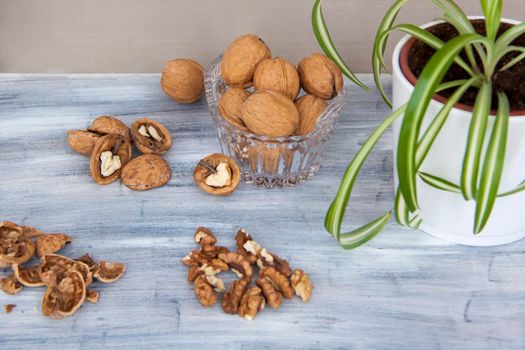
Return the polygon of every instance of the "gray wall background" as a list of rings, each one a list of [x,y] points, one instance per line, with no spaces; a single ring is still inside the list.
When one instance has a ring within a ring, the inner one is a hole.
[[[115,0],[0,0],[0,72],[160,72],[165,61],[178,57],[192,57],[206,65],[223,50],[235,36],[246,33],[257,33],[268,43],[274,55],[284,56],[296,63],[304,56],[319,49],[310,27],[310,13],[313,0]],[[341,52],[355,71],[370,72],[370,52],[376,28],[392,0],[324,0],[324,13],[333,37]],[[413,0],[402,14],[400,20],[408,20],[413,23],[422,24],[441,15],[429,0]],[[505,16],[521,20],[525,19],[525,0],[505,0]],[[481,13],[478,0],[457,0],[468,14],[477,15]]]

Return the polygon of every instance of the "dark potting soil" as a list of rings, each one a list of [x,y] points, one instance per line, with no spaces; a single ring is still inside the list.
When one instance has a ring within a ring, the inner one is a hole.
[[[499,71],[502,67],[520,54],[519,52],[511,52],[503,57],[503,58],[498,64],[493,79],[493,86],[495,90],[492,101],[492,108],[497,110],[497,91],[505,92],[508,97],[510,104],[512,110],[525,110],[525,60],[523,60],[512,67],[504,71]],[[422,71],[429,60],[436,50],[418,40],[409,51],[409,56],[408,61],[409,67],[416,77],[419,77]],[[432,27],[427,30],[442,40],[446,42],[458,36],[458,31],[451,25],[447,23],[441,23]],[[461,67],[454,63],[444,78],[443,82],[470,78],[469,74],[464,71]],[[473,106],[475,102],[478,90],[477,88],[471,88],[464,95],[460,102],[468,105]],[[472,22],[475,29],[480,35],[486,35],[485,24],[484,20],[473,20]],[[521,35],[512,44],[512,45],[525,47],[525,35]],[[513,26],[511,25],[502,23],[498,32],[498,36]],[[456,89],[448,89],[439,94],[445,97],[449,98]],[[468,59],[464,51],[461,56],[468,64]]]

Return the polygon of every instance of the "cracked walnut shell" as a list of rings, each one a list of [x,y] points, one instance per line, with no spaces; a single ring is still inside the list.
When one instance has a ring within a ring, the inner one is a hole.
[[[102,135],[91,131],[83,130],[72,130],[67,132],[67,141],[71,149],[72,149],[78,153],[89,156],[91,155],[97,141]]]
[[[90,164],[90,174],[97,184],[104,185],[111,183],[120,178],[122,170],[122,167],[126,165],[130,159],[132,154],[131,143],[126,139],[120,135],[116,134],[108,134],[108,135],[101,137],[97,142],[91,155]]]
[[[68,316],[73,315],[83,303],[86,297],[86,285],[82,276],[78,271],[70,270],[65,275],[63,279],[57,284],[48,287],[43,297],[42,304],[42,311],[44,315],[59,319]]]
[[[299,113],[296,106],[293,101],[286,96],[280,93],[268,90],[261,90],[254,93],[245,101],[242,107],[242,114],[241,118],[251,132],[255,134],[270,137],[287,137],[294,134],[299,124]]]
[[[300,90],[300,83],[299,76],[295,67],[291,62],[283,58],[277,57],[278,58],[267,59],[259,63],[253,77],[253,85],[255,90],[269,90],[281,93],[285,95],[292,100],[296,98]]]
[[[144,154],[156,153],[157,154],[163,154],[171,148],[172,142],[172,138],[167,128],[155,121],[148,118],[142,118],[132,123],[131,132],[133,137],[134,143],[138,150]]]
[[[306,135],[313,131],[317,125],[319,118],[322,113],[327,107],[327,102],[323,99],[311,94],[307,94],[298,99],[295,103],[297,107],[299,114],[299,126],[296,132],[297,135]]]
[[[111,283],[116,281],[122,277],[125,273],[126,267],[123,263],[119,263],[100,261],[94,273],[93,272],[93,277],[94,277],[101,282],[106,283]]]
[[[18,293],[23,289],[23,285],[17,280],[15,275],[12,272],[10,275],[6,277],[0,278],[0,288],[6,293],[12,295],[14,295]]]
[[[234,87],[243,87],[247,86],[252,82],[253,76],[258,64],[265,59],[271,58],[271,53],[269,49],[262,39],[255,35],[248,34],[236,38],[228,47],[225,52],[221,64],[221,73],[222,77],[227,84]]]
[[[57,252],[61,249],[66,245],[71,243],[73,239],[69,236],[64,234],[47,234],[40,237],[35,241],[37,255],[40,257]]]
[[[245,90],[241,88],[232,88],[221,95],[221,96],[218,102],[218,110],[222,117],[231,124],[244,131],[248,130],[241,117],[242,109],[242,105],[251,94],[250,92]]]
[[[240,171],[235,161],[226,155],[216,153],[218,154],[211,154],[200,161],[195,168],[193,175],[195,183],[205,192],[215,195],[221,196],[228,195],[235,191],[240,181]]]
[[[180,103],[193,103],[200,99],[204,92],[204,67],[194,60],[186,58],[181,58],[168,61],[164,66],[160,83],[161,87],[165,94]]]
[[[49,254],[42,257],[39,267],[39,275],[42,282],[47,286],[53,286],[60,282],[66,275],[70,271],[76,271],[80,273],[85,282],[86,286],[90,285],[92,282],[93,274],[85,263],[73,260],[63,256],[54,254]]]
[[[169,164],[160,156],[156,154],[144,154],[128,162],[122,171],[122,183],[132,190],[141,191],[148,190],[165,185],[171,179],[171,170]]]
[[[131,134],[130,130],[125,123],[118,119],[114,117],[106,115],[98,117],[94,119],[91,125],[87,130],[87,131],[99,134],[104,136],[110,134],[116,134],[121,136],[127,141],[131,142]]]
[[[302,87],[307,93],[315,95],[323,99],[328,100],[334,97],[343,89],[344,83],[341,71],[335,63],[327,57],[319,53],[315,53],[310,56],[303,59],[298,66],[298,71]]]
[[[21,284],[27,287],[39,287],[44,285],[40,277],[39,270],[39,266],[37,265],[23,268],[16,264],[12,264],[12,268],[16,278]]]

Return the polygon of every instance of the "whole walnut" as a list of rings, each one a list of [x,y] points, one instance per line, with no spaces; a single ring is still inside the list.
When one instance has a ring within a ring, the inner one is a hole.
[[[258,64],[265,59],[271,58],[271,53],[269,49],[262,39],[255,35],[249,34],[238,37],[234,40],[225,51],[221,64],[221,74],[225,82],[230,86],[241,87],[249,86],[252,81],[255,70]]]
[[[165,94],[180,103],[192,103],[200,99],[204,92],[204,67],[194,60],[185,58],[175,59],[167,62],[164,67],[160,83]]]
[[[242,130],[247,130],[246,126],[241,118],[241,111],[242,105],[251,94],[247,91],[243,89],[239,88],[232,88],[224,93],[220,98],[218,102],[218,109],[222,117],[229,122],[237,127]]]
[[[326,100],[330,99],[336,96],[338,92],[342,90],[344,83],[341,71],[334,62],[324,55],[316,53],[303,59],[298,66],[298,71],[302,87],[307,93],[315,95]]]
[[[308,94],[298,99],[295,103],[297,107],[299,114],[299,126],[296,132],[297,135],[304,135],[308,134],[314,130],[317,124],[319,118],[322,113],[326,108],[328,104],[325,100],[318,97],[314,95]]]
[[[253,79],[253,85],[256,90],[270,90],[282,93],[293,100],[296,98],[300,90],[300,83],[299,76],[295,67],[291,62],[283,58],[278,57],[271,59],[267,59],[259,63],[255,71]]]
[[[299,124],[299,113],[293,101],[283,94],[267,90],[263,90],[254,92],[245,102],[242,107],[242,113],[241,118],[251,132],[260,135],[271,137],[286,137],[294,134]]]

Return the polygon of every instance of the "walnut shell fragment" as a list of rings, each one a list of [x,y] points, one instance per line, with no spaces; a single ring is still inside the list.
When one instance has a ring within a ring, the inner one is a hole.
[[[253,320],[257,314],[264,309],[265,305],[265,299],[261,294],[261,290],[258,286],[253,286],[245,292],[241,300],[239,308],[239,312],[240,316],[248,320]]]
[[[298,71],[302,87],[307,93],[315,95],[323,99],[328,100],[334,97],[343,89],[344,83],[341,71],[335,63],[326,56],[320,53],[316,53],[303,59],[298,66]]]
[[[299,113],[296,106],[293,101],[286,96],[280,93],[268,90],[261,90],[253,93],[243,104],[241,118],[250,131],[255,134],[270,137],[287,137],[294,134],[299,124]]]
[[[98,265],[96,261],[91,257],[91,255],[86,253],[82,256],[73,260],[81,262],[87,265],[89,269],[89,271],[94,272]]]
[[[319,118],[328,105],[326,101],[314,95],[307,94],[300,98],[295,102],[299,112],[299,126],[296,132],[297,135],[304,135],[308,134],[314,130],[317,125]]]
[[[108,134],[98,140],[91,155],[90,164],[90,174],[97,184],[104,185],[111,183],[120,178],[123,167],[127,164],[130,159],[132,154],[131,143],[120,135],[114,134]]]
[[[39,257],[45,256],[45,255],[54,253],[60,250],[66,245],[71,243],[73,239],[69,236],[64,234],[60,234],[47,234],[38,238],[35,242],[36,246],[36,251]]]
[[[73,315],[84,302],[86,297],[86,287],[83,276],[79,272],[71,270],[67,272],[62,280],[57,284],[48,287],[43,297],[42,304],[42,311],[45,316],[49,316],[58,319],[68,316]]]
[[[97,141],[102,135],[91,131],[83,130],[72,130],[67,132],[67,141],[71,149],[72,149],[78,153],[89,156],[91,155]]]
[[[242,105],[251,94],[250,92],[245,90],[241,88],[232,88],[221,95],[221,96],[218,102],[218,110],[222,117],[231,124],[242,130],[246,131],[248,130],[241,117],[242,109]]]
[[[271,53],[269,49],[262,39],[255,35],[249,34],[238,37],[229,45],[224,54],[221,64],[221,74],[224,80],[228,85],[236,87],[244,87],[251,83],[256,68],[259,63],[265,59],[271,58]]]
[[[23,289],[23,285],[17,280],[13,272],[10,275],[6,277],[0,278],[0,288],[6,293],[12,295],[14,295],[18,293]]]
[[[290,279],[292,288],[294,289],[296,295],[298,296],[305,302],[309,301],[313,288],[313,286],[307,273],[300,269],[295,269]]]
[[[130,143],[132,139],[131,136],[131,132],[127,125],[120,120],[114,117],[106,115],[102,115],[94,119],[91,126],[86,130],[101,135],[116,134],[121,136]]]
[[[101,282],[106,283],[111,283],[116,281],[122,277],[125,273],[126,267],[123,263],[119,263],[100,261],[97,268],[94,273],[94,277]]]
[[[171,148],[172,142],[172,138],[168,129],[161,124],[149,118],[141,118],[133,123],[131,127],[131,132],[133,137],[134,143],[138,150],[144,154],[148,154],[152,153],[159,154],[163,154]]]
[[[16,264],[12,264],[12,268],[16,278],[21,284],[27,287],[37,287],[44,286],[44,284],[40,277],[39,270],[39,266],[37,265],[23,268]]]
[[[85,300],[92,304],[98,304],[99,298],[99,292],[94,290],[86,290],[86,298]]]
[[[47,286],[52,286],[58,284],[66,276],[68,271],[76,271],[80,273],[84,280],[86,285],[87,286],[91,284],[93,279],[93,274],[89,269],[88,265],[82,262],[73,260],[63,256],[54,254],[48,254],[41,258],[41,261],[39,267],[39,273],[41,281]]]
[[[195,293],[201,305],[207,307],[215,305],[217,301],[217,296],[215,291],[212,285],[208,281],[204,275],[205,274],[201,274],[195,279],[195,283],[194,287],[195,289]]]
[[[235,191],[240,181],[240,171],[235,161],[226,155],[217,153],[218,154],[211,154],[200,161],[195,168],[193,175],[195,183],[205,192],[215,195],[221,196],[228,195]]]
[[[144,154],[128,162],[122,171],[122,183],[132,190],[141,191],[153,189],[165,185],[171,179],[171,170],[169,164],[160,156],[156,154]]]
[[[0,264],[3,266],[10,266],[13,264],[22,264],[28,261],[32,258],[35,253],[36,248],[34,242],[29,238],[27,238],[23,235],[17,235],[19,236],[9,239],[5,239],[0,242]]]
[[[255,90],[271,90],[285,95],[292,100],[296,98],[300,90],[300,83],[299,76],[295,67],[291,62],[283,58],[278,57],[261,61],[256,68],[253,79],[253,85]]]
[[[161,87],[165,94],[180,103],[193,103],[200,99],[204,92],[204,67],[194,60],[185,58],[168,61],[164,66],[160,83]]]

